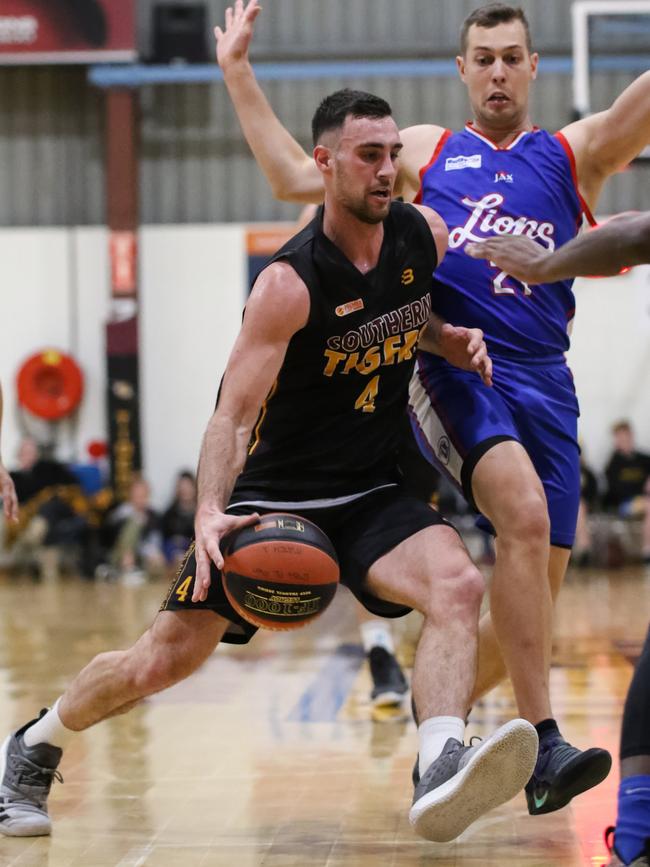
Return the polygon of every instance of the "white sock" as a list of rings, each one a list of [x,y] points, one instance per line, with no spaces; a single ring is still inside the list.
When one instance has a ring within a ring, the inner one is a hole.
[[[437,716],[425,720],[418,726],[419,750],[419,770],[421,777],[431,763],[441,755],[444,746],[449,738],[454,738],[462,743],[464,738],[465,726],[464,720],[456,717],[448,716]]]
[[[61,700],[60,697],[49,711],[40,719],[26,730],[23,736],[24,743],[28,746],[33,746],[37,744],[44,743],[63,749],[67,743],[69,739],[75,732],[65,727],[60,718],[58,712],[58,706]]]
[[[383,621],[379,620],[373,620],[361,623],[360,628],[364,650],[368,654],[373,647],[381,647],[385,649],[390,653],[394,655],[395,651],[393,640],[389,625]]]

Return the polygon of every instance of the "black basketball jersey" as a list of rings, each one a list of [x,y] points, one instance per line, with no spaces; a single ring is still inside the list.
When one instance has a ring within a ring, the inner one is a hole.
[[[425,218],[412,206],[394,202],[384,223],[384,238],[376,268],[364,276],[322,232],[323,211],[272,258],[290,264],[307,286],[310,296],[310,311],[307,325],[292,337],[277,378],[264,403],[253,431],[244,468],[237,481],[231,502],[271,502],[340,501],[398,481],[397,453],[419,334],[430,315],[432,275],[437,263],[435,242]]]

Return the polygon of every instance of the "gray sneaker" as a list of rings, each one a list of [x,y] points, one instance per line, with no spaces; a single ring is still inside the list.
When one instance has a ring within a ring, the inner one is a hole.
[[[426,839],[441,842],[453,840],[478,818],[491,809],[508,801],[518,793],[529,780],[535,765],[538,749],[538,735],[533,725],[522,719],[515,719],[502,726],[488,739],[475,746],[469,747],[452,738],[447,741],[441,755],[429,766],[416,786],[409,818],[415,832]]]
[[[63,781],[57,769],[63,750],[48,744],[42,743],[29,747],[25,745],[22,735],[36,720],[32,720],[6,739],[0,751],[0,833],[10,836],[42,836],[51,834],[51,821],[48,815],[46,802],[53,780]]]

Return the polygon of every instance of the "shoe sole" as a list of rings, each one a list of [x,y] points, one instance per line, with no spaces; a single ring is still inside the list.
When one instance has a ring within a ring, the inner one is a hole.
[[[409,820],[415,832],[425,839],[437,842],[447,842],[456,838],[479,817],[490,810],[510,800],[523,788],[530,778],[535,766],[538,750],[538,738],[535,728],[525,720],[517,719],[509,722],[496,731],[477,752],[463,769],[448,781],[422,797],[413,806],[409,814]]]
[[[597,748],[593,748],[584,752],[573,761],[558,777],[549,792],[549,796],[541,807],[536,807],[533,802],[532,810],[529,799],[529,815],[540,815],[556,811],[564,807],[576,796],[601,783],[608,775],[612,765],[612,758],[608,751]]]
[[[0,834],[7,836],[21,837],[48,836],[51,834],[51,820],[46,815],[44,822],[42,818],[37,817],[39,821],[30,824],[25,824],[21,827],[10,827],[2,821],[2,812],[0,806]],[[0,749],[0,783],[4,778],[6,763],[6,759],[8,747],[13,735],[8,735]]]
[[[388,690],[379,694],[373,698],[371,698],[372,707],[395,706],[400,706],[403,702],[407,691],[401,692],[394,690]]]

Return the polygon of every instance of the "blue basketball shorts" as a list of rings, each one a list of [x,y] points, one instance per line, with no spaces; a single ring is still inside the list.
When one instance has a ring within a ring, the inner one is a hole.
[[[577,422],[579,411],[572,375],[563,356],[519,361],[493,355],[493,387],[484,386],[477,374],[455,368],[437,356],[420,352],[409,390],[409,414],[418,445],[427,459],[459,488],[469,503],[476,508],[472,495],[471,475],[478,461],[493,445],[506,440],[516,440],[525,448],[543,485],[549,509],[552,545],[570,548],[574,541],[580,494],[579,448],[577,440]],[[493,534],[494,529],[483,515],[476,523]]]

